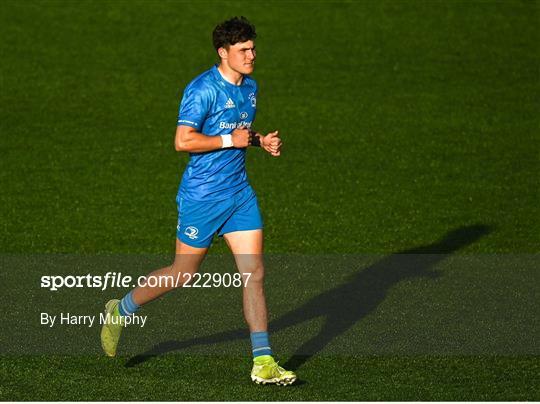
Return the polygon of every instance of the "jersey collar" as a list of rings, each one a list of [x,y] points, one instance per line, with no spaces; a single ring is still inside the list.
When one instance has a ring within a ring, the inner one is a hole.
[[[222,83],[226,86],[228,86],[232,88],[239,88],[243,86],[246,80],[245,81],[245,76],[243,77],[242,82],[240,85],[236,85],[227,81],[218,70],[218,65],[217,63],[213,66],[212,70],[217,81]]]

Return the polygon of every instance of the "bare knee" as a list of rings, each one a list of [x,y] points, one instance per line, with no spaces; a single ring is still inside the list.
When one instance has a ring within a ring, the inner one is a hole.
[[[194,274],[198,271],[199,267],[198,263],[192,260],[182,259],[177,256],[177,257],[170,267],[170,274],[175,281],[173,287],[175,289],[183,286],[191,282]]]
[[[251,264],[248,268],[243,269],[243,277],[246,278],[250,273],[248,283],[260,284],[264,284],[265,269],[263,264],[261,263]]]

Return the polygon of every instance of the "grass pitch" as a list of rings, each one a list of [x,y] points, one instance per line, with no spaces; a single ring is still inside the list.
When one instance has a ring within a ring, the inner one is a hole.
[[[254,149],[248,153],[248,173],[264,212],[267,252],[285,254],[391,254],[431,246],[430,253],[497,254],[536,254],[540,240],[539,175],[539,8],[537,2],[273,2],[269,4],[221,2],[3,2],[0,7],[1,65],[0,252],[21,256],[33,253],[120,254],[173,254],[176,218],[175,193],[188,156],[174,152],[173,141],[178,104],[185,84],[216,61],[211,44],[211,31],[218,22],[233,15],[246,15],[258,29],[256,78],[260,87],[256,128],[261,131],[280,130],[286,147],[278,160]],[[112,360],[98,356],[10,355],[0,360],[0,399],[43,400],[69,399],[104,400],[406,400],[429,399],[460,400],[540,400],[538,356],[434,355],[405,357],[325,354],[324,349],[297,367],[302,383],[290,389],[252,386],[249,381],[249,356],[172,352],[128,368],[129,355]],[[276,315],[286,314],[286,284],[300,279],[293,301],[296,307],[347,281],[339,275],[314,270],[269,279],[269,301]],[[15,296],[3,312],[4,325],[27,305],[38,315],[40,308],[29,304],[39,284],[3,265],[3,296]],[[186,333],[193,326],[199,335],[213,334],[217,319],[221,331],[241,325],[239,309],[229,328],[218,318],[225,312],[187,303]],[[349,332],[340,336],[345,341],[370,321],[385,318],[383,309],[397,309],[417,302],[407,294],[410,283],[395,283],[391,293]],[[451,252],[433,247],[450,232],[474,228],[490,229]],[[298,338],[319,333],[321,324],[312,322],[299,331]],[[528,297],[538,282],[504,295]],[[440,301],[452,301],[454,290],[451,286],[440,289]],[[523,274],[518,271],[504,280],[521,285]],[[524,323],[524,334],[539,331],[537,322]],[[216,239],[212,253],[227,252],[223,242]],[[477,282],[490,284],[490,273],[478,272]],[[147,346],[162,342],[158,332]]]

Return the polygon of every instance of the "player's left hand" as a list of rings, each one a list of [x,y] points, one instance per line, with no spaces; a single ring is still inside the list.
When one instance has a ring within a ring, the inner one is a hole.
[[[276,157],[280,156],[281,153],[282,141],[277,130],[269,133],[265,136],[261,136],[261,147],[268,152],[273,156]]]

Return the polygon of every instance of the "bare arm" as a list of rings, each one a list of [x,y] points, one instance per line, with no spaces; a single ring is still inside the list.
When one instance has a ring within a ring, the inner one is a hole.
[[[198,132],[196,129],[186,125],[177,126],[175,138],[175,151],[196,152],[206,152],[222,148],[222,140],[220,136],[208,136]]]
[[[202,134],[192,127],[185,125],[177,126],[175,138],[175,149],[179,151],[199,153],[221,149],[223,144],[221,136],[210,136]],[[250,143],[250,135],[248,130],[244,128],[237,128],[231,133],[232,137],[233,147],[238,148],[246,148]]]

